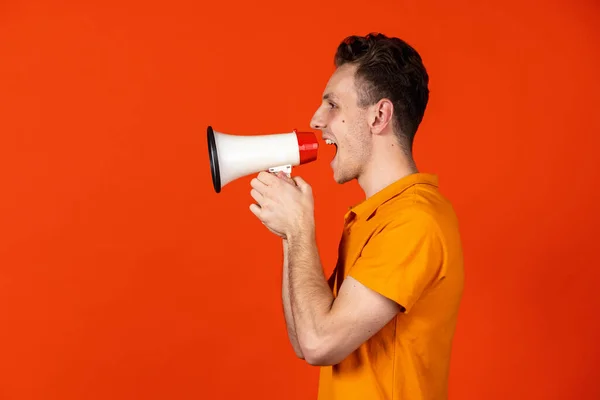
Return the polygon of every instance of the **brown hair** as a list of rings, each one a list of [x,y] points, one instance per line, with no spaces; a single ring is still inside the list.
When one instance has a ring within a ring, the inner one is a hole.
[[[358,66],[356,74],[359,97],[359,103],[361,107],[371,105],[383,98],[389,99],[394,104],[394,127],[401,143],[407,152],[412,151],[412,146],[416,132],[422,120],[428,102],[429,92],[428,85],[429,77],[418,52],[403,40],[378,33],[372,33],[365,36],[349,36],[340,43],[335,54],[334,63],[337,68],[349,62]]]

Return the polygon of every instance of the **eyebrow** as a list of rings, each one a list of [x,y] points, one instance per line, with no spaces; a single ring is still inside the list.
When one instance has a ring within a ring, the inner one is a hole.
[[[323,95],[323,100],[327,100],[331,99],[335,100],[336,98],[336,96],[334,94],[330,93],[325,93],[327,94]]]

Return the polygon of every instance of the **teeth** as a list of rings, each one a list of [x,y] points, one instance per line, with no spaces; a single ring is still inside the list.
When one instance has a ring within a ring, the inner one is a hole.
[[[334,142],[332,140],[328,139],[325,140],[326,144],[334,144]]]

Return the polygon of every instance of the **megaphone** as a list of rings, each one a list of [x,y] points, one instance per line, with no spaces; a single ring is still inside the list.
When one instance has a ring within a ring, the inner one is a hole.
[[[213,186],[216,193],[220,193],[223,186],[238,178],[262,171],[276,172],[283,171],[289,175],[293,167],[312,162],[316,160],[319,147],[316,136],[313,132],[299,132],[295,129],[291,132],[245,136],[222,133],[216,131],[209,125],[207,131],[207,136],[209,156]]]

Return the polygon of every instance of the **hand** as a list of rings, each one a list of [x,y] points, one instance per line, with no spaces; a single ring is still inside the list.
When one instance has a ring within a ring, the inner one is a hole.
[[[314,201],[311,187],[300,177],[289,178],[282,171],[276,175],[266,172],[261,172],[251,182],[252,189],[250,194],[257,203],[249,205],[252,213],[272,232],[285,239],[305,229],[311,229],[314,225]]]

